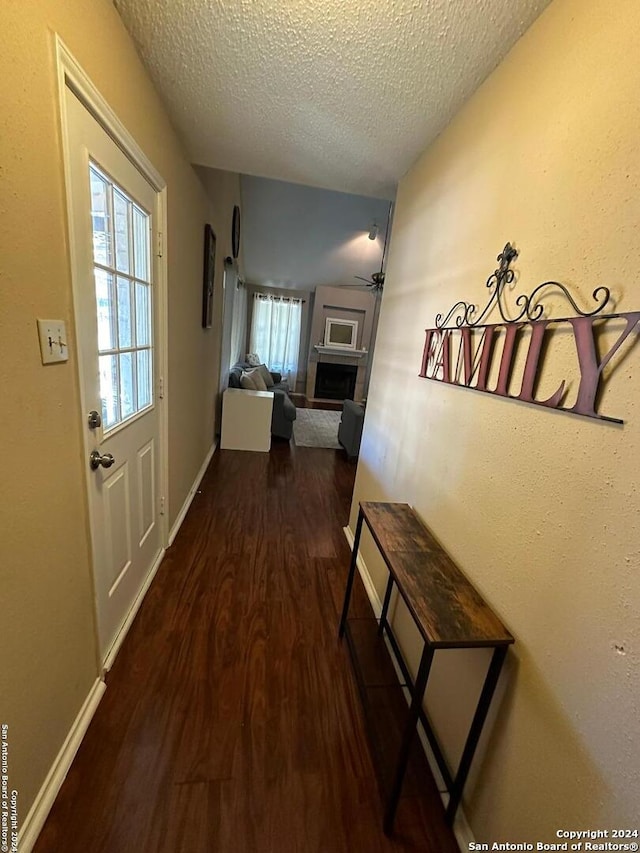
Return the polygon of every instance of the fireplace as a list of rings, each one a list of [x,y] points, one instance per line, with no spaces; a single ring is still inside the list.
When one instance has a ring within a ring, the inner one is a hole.
[[[318,362],[317,367],[314,397],[335,400],[354,399],[357,373],[357,366],[342,364]]]

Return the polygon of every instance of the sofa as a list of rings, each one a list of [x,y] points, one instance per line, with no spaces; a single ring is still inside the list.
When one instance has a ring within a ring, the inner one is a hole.
[[[346,452],[349,459],[358,457],[363,429],[365,411],[363,406],[351,400],[346,399],[343,404],[341,419],[338,432],[338,440]]]
[[[271,427],[272,436],[287,440],[291,439],[293,432],[293,424],[296,419],[296,408],[290,398],[288,384],[278,372],[263,371],[267,390],[274,393]],[[242,388],[241,379],[243,372],[251,371],[256,366],[240,360],[230,370],[228,382],[228,388]],[[271,377],[272,384],[268,383],[266,379],[267,372]]]

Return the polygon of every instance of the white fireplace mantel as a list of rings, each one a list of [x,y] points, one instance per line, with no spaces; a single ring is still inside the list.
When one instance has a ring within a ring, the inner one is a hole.
[[[336,355],[353,358],[361,358],[369,352],[363,349],[361,350],[355,350],[343,348],[320,345],[314,345],[314,349],[321,354],[330,355]]]

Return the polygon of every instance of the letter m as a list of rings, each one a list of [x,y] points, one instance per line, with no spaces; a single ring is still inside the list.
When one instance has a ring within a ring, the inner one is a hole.
[[[462,337],[461,346],[463,356],[464,374],[464,384],[468,387],[473,387],[479,390],[485,391],[490,367],[493,346],[494,326],[484,326],[478,345],[474,349],[473,342],[474,327],[464,327],[460,329]],[[474,387],[472,383],[477,373],[477,381]]]

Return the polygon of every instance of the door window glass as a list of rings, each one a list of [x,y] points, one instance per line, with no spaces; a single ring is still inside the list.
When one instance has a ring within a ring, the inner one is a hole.
[[[108,430],[153,404],[153,312],[150,249],[151,216],[94,164],[90,163],[90,176],[92,211],[94,275],[98,331],[98,357],[102,411],[104,428]]]

